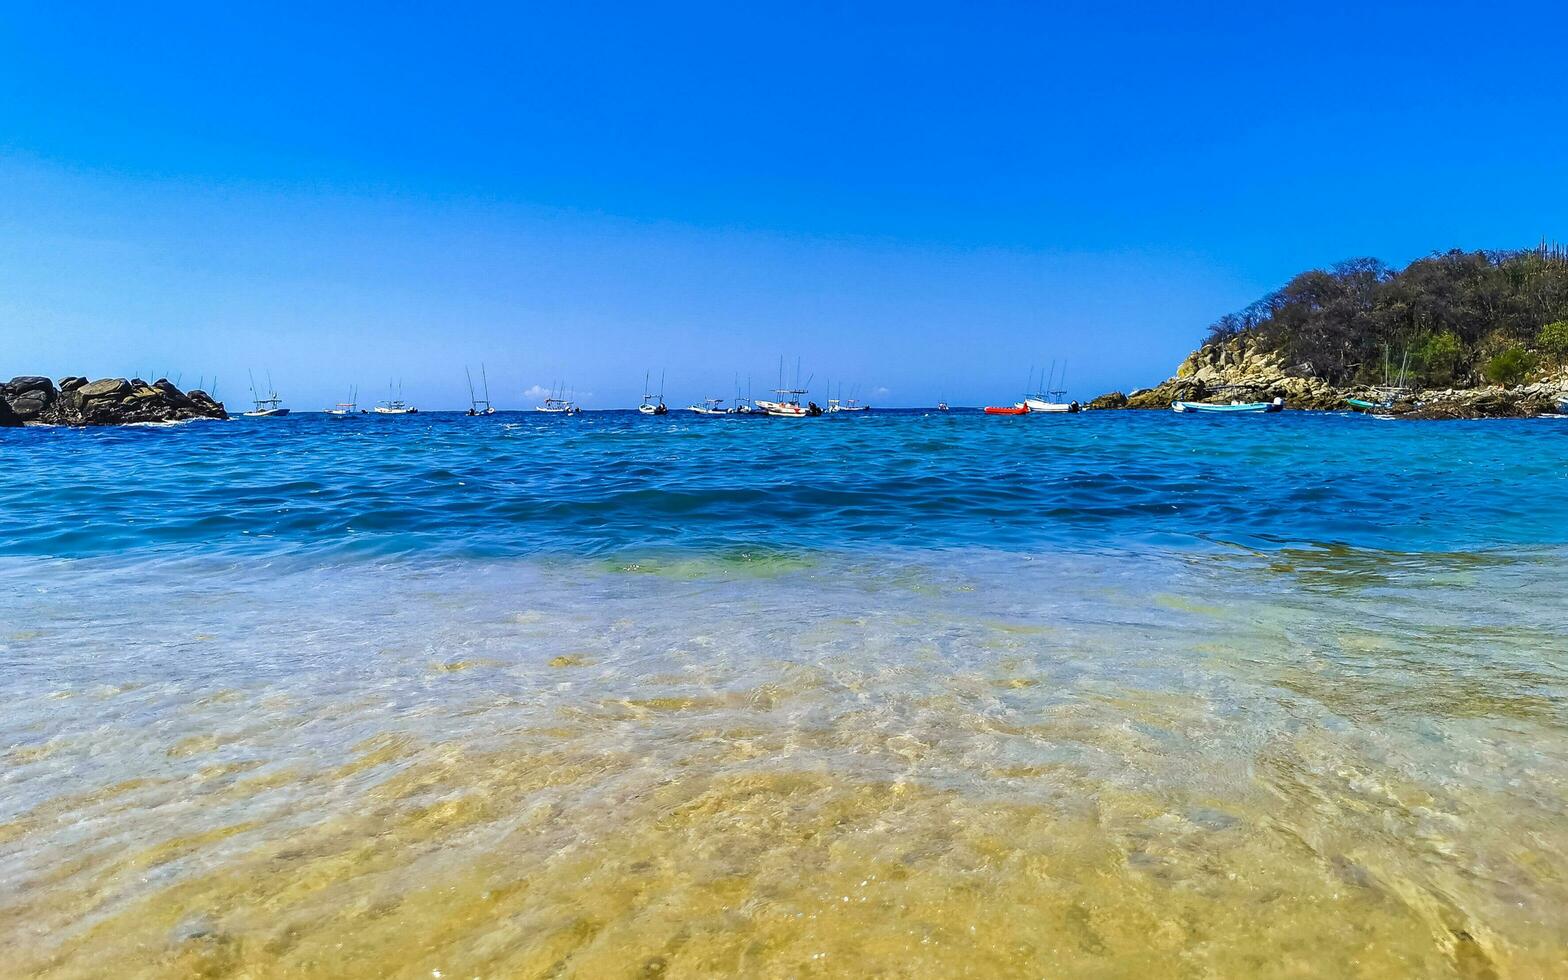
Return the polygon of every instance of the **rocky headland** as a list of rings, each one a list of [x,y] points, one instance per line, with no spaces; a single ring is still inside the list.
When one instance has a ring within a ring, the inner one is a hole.
[[[149,383],[140,379],[106,379],[91,381],[84,377],[65,377],[57,384],[49,378],[38,376],[20,376],[0,384],[0,426],[43,425],[94,426],[181,421],[204,418],[225,419],[228,415],[223,405],[198,388],[184,393],[165,378]]]
[[[1206,342],[1184,360],[1171,378],[1152,388],[1106,394],[1088,403],[1090,408],[1169,408],[1173,401],[1222,402],[1283,400],[1289,409],[1345,410],[1351,398],[1370,403],[1375,411],[1411,418],[1527,417],[1555,411],[1568,395],[1568,248],[1544,243],[1530,250],[1433,253],[1399,270],[1367,257],[1300,273],[1279,289],[1212,324]]]
[[[1268,348],[1256,338],[1240,337],[1204,345],[1184,359],[1172,377],[1152,388],[1104,394],[1088,403],[1088,409],[1169,409],[1173,401],[1267,401],[1277,397],[1284,398],[1287,409],[1347,410],[1351,398],[1382,404],[1388,394],[1366,384],[1334,385],[1313,374],[1309,364],[1291,364],[1283,353]],[[1517,385],[1483,384],[1474,386],[1408,387],[1378,412],[1423,420],[1504,417],[1529,417],[1558,411],[1559,402],[1568,398],[1568,373],[1560,373]]]

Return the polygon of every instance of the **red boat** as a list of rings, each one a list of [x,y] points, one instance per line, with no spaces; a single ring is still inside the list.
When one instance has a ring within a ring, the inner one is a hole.
[[[984,408],[985,414],[998,415],[1019,415],[1028,414],[1030,410],[1025,404],[1020,403],[1012,406],[988,406]]]

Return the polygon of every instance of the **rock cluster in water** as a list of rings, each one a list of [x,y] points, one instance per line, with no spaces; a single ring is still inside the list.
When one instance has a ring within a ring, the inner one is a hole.
[[[91,382],[83,377],[66,377],[57,384],[42,376],[21,376],[0,384],[0,426],[39,424],[79,426],[179,421],[202,418],[223,419],[229,417],[223,405],[198,388],[184,393],[165,378],[152,383],[137,379],[105,379]]]
[[[1347,397],[1379,402],[1379,394],[1367,386],[1337,387],[1315,376],[1308,365],[1287,363],[1281,352],[1265,349],[1251,338],[1237,337],[1222,343],[1204,345],[1185,359],[1174,376],[1159,385],[1125,394],[1115,391],[1088,402],[1089,409],[1168,409],[1173,401],[1267,401],[1279,396],[1292,409],[1345,410]],[[1528,417],[1556,411],[1560,401],[1568,396],[1568,376],[1513,387],[1493,386],[1406,391],[1382,412],[1406,417],[1441,419],[1497,417]]]

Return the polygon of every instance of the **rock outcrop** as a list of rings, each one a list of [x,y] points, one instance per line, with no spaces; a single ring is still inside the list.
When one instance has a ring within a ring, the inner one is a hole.
[[[228,418],[225,407],[201,390],[182,392],[165,378],[150,384],[140,379],[106,379],[90,382],[84,377],[64,377],[57,386],[51,379],[38,376],[21,376],[0,384],[0,425],[44,424],[78,426],[114,425],[134,423],[180,421],[201,418]]]
[[[1267,401],[1277,397],[1284,399],[1287,409],[1346,410],[1348,397],[1380,401],[1373,389],[1362,386],[1339,388],[1315,376],[1309,364],[1291,364],[1277,351],[1264,349],[1254,338],[1243,336],[1199,348],[1184,360],[1173,377],[1154,387],[1135,391],[1125,396],[1117,391],[1090,401],[1089,408],[1168,409],[1173,401]],[[1447,419],[1498,417],[1528,417],[1555,411],[1560,400],[1568,397],[1568,375],[1521,386],[1410,391],[1385,410],[1390,414],[1413,418]]]

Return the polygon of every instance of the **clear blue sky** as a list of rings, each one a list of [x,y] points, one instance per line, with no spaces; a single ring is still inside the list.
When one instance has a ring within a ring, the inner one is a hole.
[[[408,399],[432,409],[464,402],[463,364],[488,363],[495,400],[505,408],[533,404],[526,389],[565,379],[592,408],[635,403],[645,370],[668,369],[668,401],[729,394],[736,373],[766,387],[782,354],[887,404],[982,403],[1016,396],[1030,365],[1065,358],[1077,397],[1163,379],[1217,315],[1244,305],[1301,269],[1363,254],[1401,263],[1435,249],[1517,247],[1568,234],[1568,17],[1560,3],[1319,5],[1223,4],[737,4],[271,5],[71,5],[10,2],[0,12],[0,373],[220,375],[220,395],[239,402],[246,368],[268,369],[291,406],[318,409],[356,382],[368,401],[401,376]]]

